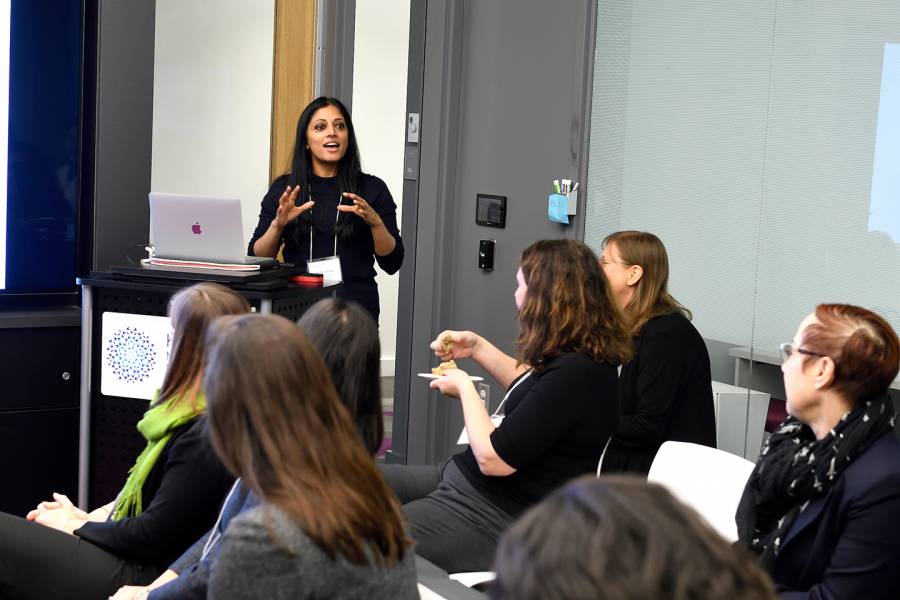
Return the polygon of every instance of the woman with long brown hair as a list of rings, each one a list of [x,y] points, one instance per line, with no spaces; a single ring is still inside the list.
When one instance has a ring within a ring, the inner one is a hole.
[[[78,509],[63,495],[55,494],[53,502],[43,502],[23,519],[0,513],[0,597],[21,599],[106,598],[124,584],[147,584],[214,522],[216,511],[233,479],[213,453],[204,429],[206,400],[200,388],[202,351],[207,327],[217,316],[249,312],[249,304],[236,293],[218,284],[202,283],[183,289],[174,295],[168,307],[173,329],[171,356],[161,389],[137,427],[148,443],[130,471],[126,483],[115,500],[88,513]]]
[[[359,436],[372,460],[379,448],[384,436],[380,381],[380,344],[377,326],[369,313],[357,303],[332,298],[322,300],[306,311],[298,322],[299,329],[306,335],[325,363],[339,397],[355,423]],[[168,570],[148,587],[124,587],[114,596],[114,600],[132,600],[147,592],[150,600],[201,600],[207,597],[209,579],[211,566],[217,561],[221,547],[220,542],[231,521],[243,512],[258,506],[259,500],[239,478],[224,502],[214,527],[170,566]]]
[[[822,304],[803,320],[791,341],[781,345],[788,417],[769,437],[750,476],[736,514],[739,542],[759,554],[759,563],[769,571],[782,598],[863,598],[870,600],[897,598],[900,585],[900,540],[897,535],[897,524],[900,519],[900,446],[894,428],[897,412],[888,391],[900,368],[900,341],[891,326],[881,317],[862,307],[840,304]]]
[[[666,249],[658,237],[650,233],[635,231],[620,231],[606,237],[600,262],[610,282],[616,301],[628,320],[635,343],[634,358],[622,367],[619,385],[620,423],[603,459],[602,472],[632,472],[646,475],[660,446],[666,441],[679,441],[716,447],[715,415],[712,396],[710,360],[705,342],[690,321],[692,314],[668,293],[669,266]]]
[[[502,419],[489,415],[466,372],[453,368],[430,385],[446,395],[460,398],[469,448],[453,457],[444,467],[383,467],[389,481],[404,503],[417,553],[448,571],[481,571],[490,568],[499,535],[518,515],[571,478],[593,472],[618,419],[616,366],[630,358],[630,339],[594,253],[583,243],[572,240],[541,240],[524,249],[516,276],[518,286],[514,295],[520,324],[517,358],[508,355],[472,331],[443,331],[431,346],[442,360],[472,359],[508,390]]]
[[[222,539],[218,560],[210,567],[209,596],[217,598],[332,598],[367,597],[418,598],[415,565],[404,531],[399,504],[377,470],[346,408],[341,404],[327,368],[308,338],[292,323],[278,316],[251,315],[219,319],[210,333],[203,384],[209,399],[211,440],[222,461],[262,503],[232,520]]]

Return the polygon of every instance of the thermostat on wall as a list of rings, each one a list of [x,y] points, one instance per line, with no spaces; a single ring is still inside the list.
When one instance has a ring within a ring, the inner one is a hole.
[[[476,199],[476,224],[490,227],[505,228],[506,216],[506,205],[507,199],[505,196],[501,196],[486,194],[477,194]]]

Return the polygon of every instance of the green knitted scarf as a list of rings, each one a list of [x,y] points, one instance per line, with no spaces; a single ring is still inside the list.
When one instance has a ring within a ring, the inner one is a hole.
[[[195,418],[205,410],[206,400],[202,392],[198,392],[195,402],[180,402],[180,397],[173,397],[147,411],[137,425],[138,430],[148,442],[146,447],[139,456],[130,471],[126,482],[117,498],[112,520],[118,520],[139,515],[142,511],[142,488],[148,476],[175,430]],[[153,402],[157,400],[159,391],[154,397]]]

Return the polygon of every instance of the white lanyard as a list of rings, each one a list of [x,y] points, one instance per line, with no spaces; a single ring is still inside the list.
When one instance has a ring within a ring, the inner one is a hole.
[[[495,411],[490,415],[490,419],[495,428],[499,428],[505,416],[499,414],[501,409],[514,390],[525,380],[531,375],[532,371],[533,370],[529,369],[512,385]],[[457,440],[457,445],[464,445],[469,443],[466,427],[464,426]]]
[[[221,522],[224,511],[228,504],[231,497],[238,487],[242,479],[237,479],[226,497],[209,537],[204,546],[201,556],[201,560],[204,560],[212,548],[218,541],[221,537],[221,533],[219,531],[219,526]]]
[[[310,226],[309,257],[309,261],[313,261],[313,239],[314,223],[311,223]],[[335,230],[334,235],[334,247],[333,256],[337,256],[337,233]],[[340,211],[336,208],[335,229],[340,215]],[[338,207],[341,203],[342,194],[339,198]],[[312,194],[309,195],[309,200],[312,201]]]
[[[492,418],[499,415],[501,409],[514,390],[525,380],[532,374],[532,370],[530,368],[524,375],[519,378],[516,382],[507,392],[500,404],[491,416]]]

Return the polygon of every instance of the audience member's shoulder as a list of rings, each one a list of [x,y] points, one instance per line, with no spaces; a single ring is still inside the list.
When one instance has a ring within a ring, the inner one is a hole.
[[[840,477],[839,485],[844,502],[869,504],[874,501],[880,501],[890,498],[892,502],[900,501],[900,444],[894,431],[889,431],[878,439],[852,462]]]
[[[571,369],[599,371],[615,370],[615,366],[605,362],[599,362],[589,355],[581,352],[567,353],[555,358],[550,362],[549,366],[566,370]]]
[[[293,522],[283,511],[271,504],[265,503],[259,503],[242,511],[232,522],[243,526],[255,527],[262,524],[265,528],[270,528],[275,532],[286,530],[290,530],[293,526]]]
[[[205,414],[201,414],[176,428],[173,432],[173,437],[176,443],[183,445],[190,444],[205,443],[208,439],[208,421]]]
[[[318,552],[317,548],[298,525],[283,511],[274,505],[266,503],[260,503],[244,510],[230,522],[227,531],[231,531],[233,526],[235,536],[246,542],[253,542],[267,546],[273,543],[280,547],[289,549],[293,552]]]
[[[679,311],[673,311],[667,313],[655,316],[648,320],[644,326],[641,333],[662,333],[683,331],[689,328],[694,329],[689,320]]]
[[[212,445],[209,433],[209,423],[207,415],[203,414],[194,418],[177,428],[173,433],[172,439],[164,450],[171,457],[177,455],[181,459],[193,463],[197,469],[202,469],[203,473],[198,473],[198,477],[202,476],[208,482],[214,473],[223,478],[222,482],[232,482],[234,478],[227,470],[216,453]]]
[[[851,463],[845,474],[852,478],[854,483],[860,485],[872,484],[887,479],[893,481],[896,486],[900,486],[900,443],[895,432],[891,430],[880,437]]]
[[[243,510],[230,521],[226,530],[226,535],[245,537],[254,537],[254,532],[263,527],[267,517],[262,505],[257,505]]]
[[[347,582],[360,582],[360,572],[368,572],[373,566],[351,564],[342,556],[336,561],[320,548],[288,514],[271,504],[262,503],[244,511],[230,522],[225,534],[238,553],[243,553],[256,557],[261,563],[271,567],[273,561],[290,561],[294,563],[291,571],[302,577],[325,577],[334,579],[337,586],[341,576],[347,577],[346,583],[351,586],[356,585]],[[407,551],[401,561],[391,570],[400,582],[405,578],[415,587],[415,565],[412,551]],[[380,574],[392,579],[386,571]]]
[[[292,553],[296,550],[297,545],[293,535],[285,531],[285,525],[279,512],[266,505],[259,505],[243,511],[229,522],[223,538],[223,554],[227,551],[230,559],[241,561],[243,569],[253,573],[268,569],[278,562],[283,549],[287,549]]]
[[[644,326],[641,331],[641,337],[648,339],[676,339],[683,340],[687,339],[702,340],[702,338],[697,330],[688,318],[678,311],[673,311],[650,319]]]

